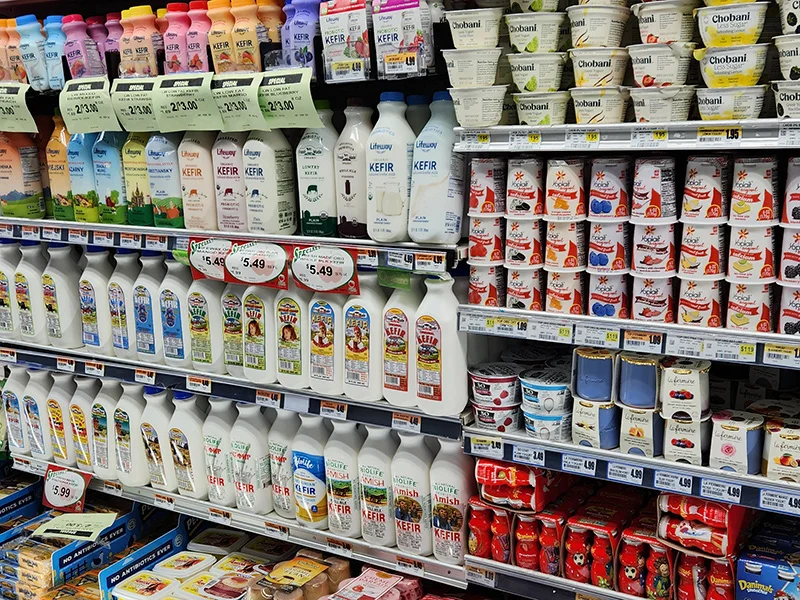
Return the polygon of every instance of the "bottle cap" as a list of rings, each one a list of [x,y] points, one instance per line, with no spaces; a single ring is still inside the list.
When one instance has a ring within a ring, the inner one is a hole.
[[[314,103],[315,109],[319,110],[330,109],[330,104],[328,100],[322,99],[318,99],[320,100],[314,100]]]
[[[153,394],[158,394],[164,391],[166,391],[165,390],[159,387],[153,386],[145,386],[144,389],[144,394],[155,395]]]
[[[141,257],[161,257],[162,253],[158,251],[150,250],[143,250],[141,253]]]
[[[422,95],[409,95],[407,101],[408,106],[415,105],[425,105],[429,104],[429,100],[428,96]]]
[[[21,242],[20,243],[22,247],[28,247],[39,246],[40,242],[33,240],[21,240]]]
[[[106,16],[106,21],[119,21],[121,18],[121,13],[117,12],[111,12],[113,13],[108,13]]]
[[[165,17],[167,13],[167,9],[165,8],[161,8],[157,9],[156,14],[157,18],[161,19],[165,18]]]
[[[95,245],[88,245],[86,251],[88,253],[96,253],[103,252],[107,251],[107,248],[101,246]]]
[[[94,15],[96,16],[91,16],[86,19],[87,26],[88,25],[103,25],[105,22],[105,18],[106,17]]]
[[[404,102],[405,98],[402,92],[388,91],[390,92],[382,92],[380,95],[380,102]]]
[[[189,4],[182,2],[175,2],[173,3],[168,3],[166,9],[167,13],[180,12],[188,12],[189,8]]]
[[[174,391],[173,394],[173,398],[176,400],[184,400],[192,398],[195,395],[190,392],[178,391]]]
[[[130,8],[130,16],[132,17],[149,16],[153,16],[153,12],[151,6],[147,5],[143,5],[139,6],[135,6]]]
[[[0,245],[14,244],[18,243],[16,242],[18,241],[12,238],[0,238]]]
[[[255,0],[231,0],[231,5],[232,7],[255,6],[256,4]]]
[[[82,15],[78,14],[70,14],[72,15],[68,15],[64,16],[63,21],[62,21],[65,25],[69,23],[78,22],[83,23],[84,21]]]
[[[133,254],[136,252],[132,249],[124,248],[118,248],[120,249],[116,249],[115,254],[118,255],[124,255]]]
[[[69,245],[68,244],[61,242],[50,242],[48,246],[48,249],[54,249],[65,248]]]
[[[64,18],[63,15],[52,15],[46,17],[44,23],[45,26],[55,24],[61,25]]]
[[[24,15],[16,18],[16,26],[22,26],[31,24],[38,23],[37,19],[35,15],[29,14],[31,15]]]
[[[222,8],[230,8],[230,0],[209,0],[208,5],[209,10],[213,9]]]
[[[208,6],[208,2],[205,0],[192,0],[189,4],[189,10],[207,10]]]
[[[125,19],[126,20],[130,18],[130,11],[129,9],[125,9],[121,11],[121,19]]]
[[[435,92],[433,97],[433,101],[452,101],[449,91],[441,91]]]

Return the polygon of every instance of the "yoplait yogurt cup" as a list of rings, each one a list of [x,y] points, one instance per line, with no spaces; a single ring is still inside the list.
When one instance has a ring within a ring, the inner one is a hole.
[[[514,217],[521,218],[538,218],[544,214],[544,161],[538,158],[530,157],[522,158],[509,158],[507,168],[506,203],[506,218]]]
[[[537,13],[525,13],[507,14],[505,18],[508,28],[511,45],[518,52],[536,53],[541,52],[554,52],[558,50],[560,42],[560,28],[566,20],[566,13],[562,12],[547,13],[542,11]]]
[[[756,2],[754,3],[734,4],[722,6],[701,7],[695,10],[701,39],[706,47],[724,47],[755,44],[758,40],[764,27],[769,2]]]
[[[698,280],[703,279],[723,279],[727,270],[727,253],[726,226],[719,224],[708,224],[698,222],[684,225],[680,249],[679,272],[681,276]]]
[[[470,262],[469,271],[469,304],[497,307],[506,305],[506,280],[504,268],[498,265],[474,264]]]
[[[631,318],[635,320],[656,322],[671,323],[675,322],[674,304],[673,277],[650,277],[633,274],[631,278],[633,283],[631,294]]]
[[[621,318],[625,319],[629,317],[628,307],[627,274],[596,274],[592,273],[589,277],[589,287],[588,306],[589,314],[593,316]]]
[[[499,362],[501,363],[484,363],[471,367],[469,371],[472,393],[472,399],[474,403],[484,406],[518,406],[521,401],[518,375],[525,370],[524,366],[512,363]]]
[[[505,267],[540,267],[544,265],[544,256],[542,240],[544,233],[545,226],[540,219],[506,217]]]
[[[784,199],[782,210],[781,223],[788,225],[800,225],[800,157],[790,157],[787,161],[787,172]]]
[[[637,158],[635,162],[631,211],[631,222],[635,223],[664,222],[672,222],[677,219],[677,214],[675,182],[675,158],[670,156],[656,156],[652,157]]]
[[[780,265],[779,278],[781,282],[797,285],[800,285],[800,228],[791,227],[784,227],[783,232],[782,247]]]
[[[678,304],[678,322],[682,324],[709,327],[722,327],[721,315],[722,297],[722,281],[718,279],[688,279],[681,276],[680,281],[680,288]]]
[[[707,88],[724,88],[748,86],[755,86],[761,77],[766,61],[767,51],[769,43],[717,48],[710,47],[697,49],[693,52],[695,59],[699,61],[701,73]]]
[[[632,270],[636,275],[645,276],[651,275],[664,276],[670,276],[675,274],[675,223],[669,224],[647,224],[634,226],[632,250]]]
[[[468,216],[470,222],[469,239],[469,260],[474,263],[502,265],[504,258],[504,236],[503,217],[491,215],[487,216]]]
[[[692,59],[692,53],[697,44],[689,42],[675,42],[667,44],[644,44],[628,46],[628,50],[633,68],[634,81],[637,87],[653,87],[685,85]]]
[[[733,120],[754,119],[759,117],[763,108],[766,90],[768,86],[762,85],[740,87],[722,88],[696,88],[698,110],[703,121],[724,120]]]
[[[662,123],[688,120],[690,110],[696,87],[691,85],[655,87],[645,88],[630,88],[630,96],[634,109],[636,122],[647,122]]]
[[[550,269],[561,270],[583,270],[586,265],[586,250],[585,227],[584,222],[568,222],[552,221],[546,223],[547,227],[545,239],[545,256],[544,265]]]
[[[574,48],[569,51],[569,56],[572,62],[573,71],[576,87],[584,88],[618,86],[622,84],[629,57],[628,49],[624,48],[586,47],[588,48]]]
[[[584,285],[585,278],[583,271],[576,271],[564,272],[547,270],[547,282],[545,292],[545,312],[561,314],[584,314],[584,300],[585,296]]]
[[[547,161],[546,185],[545,190],[545,219],[555,221],[580,221],[586,219],[586,205],[584,184],[585,176],[584,158],[551,159]]]
[[[505,212],[506,192],[506,160],[502,158],[473,158],[470,162],[469,214],[484,214],[488,215],[499,214]]]
[[[686,173],[683,195],[683,209],[681,217],[682,222],[726,223],[729,210],[729,204],[731,181],[731,159],[725,155],[703,155],[701,156],[689,156],[687,160]]]
[[[543,310],[543,294],[546,284],[546,274],[543,269],[527,268],[507,268],[506,273],[506,307],[511,308],[539,311]]]
[[[691,42],[693,38],[695,23],[693,11],[699,3],[690,0],[663,0],[656,2],[646,2],[632,5],[631,10],[638,20],[641,43],[650,44],[680,42]]]
[[[775,277],[775,238],[777,227],[773,226],[731,226],[729,240],[728,277],[732,280],[747,282],[760,281],[772,281]]]
[[[574,48],[587,47],[619,47],[630,12],[629,8],[606,5],[579,5],[566,8],[570,26],[572,44]]]
[[[620,123],[624,121],[626,107],[630,94],[629,89],[621,86],[598,87],[578,87],[570,88],[570,93],[572,97],[575,111],[576,123],[581,125],[611,123]]]
[[[628,191],[632,174],[630,158],[625,157],[619,158],[592,158],[591,163],[591,171],[589,189],[589,221],[626,219],[630,216]]]
[[[773,332],[773,312],[774,308],[773,287],[770,282],[743,282],[729,279],[730,285],[728,297],[726,328],[734,330],[765,332]]]
[[[624,273],[630,269],[630,247],[629,226],[627,222],[598,222],[589,222],[589,247],[587,265],[587,272],[592,273]]]
[[[780,308],[778,318],[778,332],[790,335],[795,335],[800,334],[800,287],[778,281],[781,297]]]
[[[778,192],[778,163],[776,155],[766,157],[738,157],[734,162],[730,212],[729,223],[734,224],[754,224],[763,225],[777,223],[780,213],[780,196]]]

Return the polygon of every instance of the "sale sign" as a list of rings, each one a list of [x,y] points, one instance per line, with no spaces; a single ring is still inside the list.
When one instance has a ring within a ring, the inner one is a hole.
[[[49,464],[44,476],[44,491],[42,503],[47,506],[65,512],[73,512],[78,513],[83,512],[86,492],[92,475],[56,465]]]
[[[193,279],[199,279],[206,278],[221,281],[225,281],[225,259],[230,252],[233,244],[230,240],[215,238],[206,239],[190,238],[189,247],[189,261],[192,271]]]
[[[226,281],[232,283],[261,285],[279,289],[288,289],[288,266],[287,251],[279,245],[265,242],[253,241],[251,242],[233,242],[230,252],[225,258]]]
[[[357,250],[337,247],[319,246],[303,246],[295,245],[292,250],[292,274],[296,284],[301,288],[313,291],[347,294],[358,294],[360,291],[356,266],[358,257]]]

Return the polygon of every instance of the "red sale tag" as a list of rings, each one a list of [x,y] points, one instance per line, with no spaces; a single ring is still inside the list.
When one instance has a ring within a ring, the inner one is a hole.
[[[225,259],[226,281],[231,283],[248,284],[255,284],[280,289],[288,289],[288,262],[286,249],[276,244],[254,241],[252,242],[234,242],[229,253]]]
[[[360,292],[356,267],[358,258],[358,250],[329,246],[301,246],[297,245],[292,248],[292,274],[296,284],[301,288],[313,291],[347,294],[356,294]]]
[[[86,492],[92,475],[56,465],[49,464],[44,476],[44,492],[42,503],[54,509],[66,512],[83,513]]]
[[[207,239],[191,238],[189,245],[189,261],[194,279],[208,278],[221,281],[225,280],[225,259],[231,250],[232,244],[230,240],[214,238]]]

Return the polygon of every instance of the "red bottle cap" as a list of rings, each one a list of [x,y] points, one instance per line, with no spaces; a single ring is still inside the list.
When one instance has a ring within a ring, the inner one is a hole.
[[[73,14],[64,16],[61,24],[65,24],[75,22],[79,22],[84,23],[83,16],[79,14]]]
[[[99,16],[91,16],[86,19],[87,26],[88,25],[95,25],[99,24],[101,25],[105,23],[105,17]]]
[[[113,12],[115,13],[108,13],[106,16],[106,21],[119,21],[121,18],[121,13],[117,12]]]
[[[174,3],[168,3],[166,7],[168,12],[188,12],[189,6],[187,3],[177,2]]]
[[[207,0],[192,0],[189,4],[189,10],[207,10],[208,6]]]

